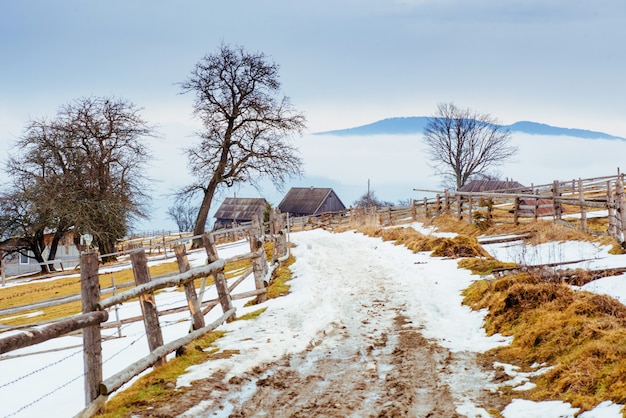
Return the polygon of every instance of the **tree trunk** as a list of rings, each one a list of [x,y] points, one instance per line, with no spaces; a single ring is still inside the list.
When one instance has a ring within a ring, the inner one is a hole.
[[[40,264],[41,273],[49,273],[48,266],[45,264],[41,264],[45,261],[43,257],[41,244],[43,243],[43,239],[35,239],[30,243],[29,248],[33,254],[33,258]]]
[[[116,240],[113,238],[103,238],[105,239],[96,238],[97,243],[99,252],[101,254],[102,262],[105,263],[117,260],[117,257],[113,255],[108,255],[116,252],[116,246],[115,248]]]
[[[220,161],[213,174],[206,189],[205,188],[203,198],[194,227],[193,235],[199,236],[204,234],[209,211],[216,191],[219,185],[224,179],[224,174],[226,171],[228,160],[228,156],[231,144],[230,142],[230,138],[232,134],[232,121],[227,130],[222,144],[221,151]],[[192,248],[200,248],[203,244],[201,238],[195,238],[192,244]]]
[[[56,251],[57,253],[59,243],[63,238],[68,231],[68,225],[64,222],[59,222],[51,244],[49,254],[46,261],[52,261],[56,259]],[[54,263],[48,264],[50,271],[55,271]]]
[[[51,243],[50,250],[47,259],[47,261],[54,261],[56,256],[56,253],[58,249],[58,245],[64,233],[59,233],[58,230],[55,234]],[[54,263],[52,262],[48,264],[48,267],[50,271],[55,271]]]
[[[195,223],[193,233],[194,236],[202,236],[205,232],[205,228],[207,220],[213,197],[217,188],[217,182],[213,181],[213,177],[207,188],[204,193],[203,198]],[[192,248],[196,249],[202,247],[202,237],[193,239]]]

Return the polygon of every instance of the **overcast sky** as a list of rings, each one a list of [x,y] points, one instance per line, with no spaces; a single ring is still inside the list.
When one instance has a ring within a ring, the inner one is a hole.
[[[490,114],[506,124],[524,119],[558,126],[595,130],[626,137],[626,48],[626,3],[622,0],[376,0],[320,0],[308,2],[288,0],[241,1],[175,0],[88,0],[0,0],[0,149],[4,154],[30,118],[52,117],[60,106],[83,96],[115,96],[129,100],[144,110],[144,117],[159,126],[163,138],[158,146],[172,155],[190,137],[198,123],[191,117],[192,96],[181,94],[177,83],[183,81],[203,55],[216,52],[222,42],[265,53],[279,64],[283,90],[296,108],[306,114],[310,133],[367,124],[387,117],[432,115],[438,103],[449,102]]]
[[[80,96],[111,95],[123,97],[146,109],[146,115],[156,122],[189,122],[191,97],[180,96],[176,83],[185,79],[196,62],[206,53],[214,53],[222,41],[265,53],[280,65],[284,93],[290,96],[295,106],[307,114],[311,131],[350,127],[392,116],[432,115],[438,102],[451,102],[492,114],[507,123],[525,119],[562,126],[605,131],[626,137],[626,84],[623,77],[626,72],[626,3],[621,0],[475,0],[320,0],[313,2],[282,0],[220,2],[203,0],[162,1],[152,0],[67,1],[30,0],[0,1],[0,136],[3,142],[18,134],[28,118],[54,114],[58,107]]]

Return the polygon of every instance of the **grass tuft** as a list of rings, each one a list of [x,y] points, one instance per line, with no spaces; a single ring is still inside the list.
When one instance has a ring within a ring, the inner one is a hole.
[[[458,267],[470,270],[474,274],[482,276],[492,274],[493,270],[497,269],[508,268],[512,268],[517,267],[517,263],[506,262],[502,262],[494,259],[490,257],[477,257],[473,258],[462,258],[458,263]]]
[[[488,309],[485,328],[489,334],[498,333],[515,337],[511,345],[494,349],[487,356],[529,369],[532,364],[546,364],[554,366],[548,373],[534,378],[537,387],[527,393],[532,400],[560,399],[586,411],[608,399],[616,403],[626,403],[626,307],[612,297],[573,290],[565,284],[542,282],[538,277],[524,275],[503,277],[498,279],[477,281],[464,292],[464,303],[475,309]]]

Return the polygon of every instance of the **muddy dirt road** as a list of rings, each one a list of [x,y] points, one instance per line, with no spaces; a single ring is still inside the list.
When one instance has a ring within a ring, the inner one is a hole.
[[[218,417],[489,417],[488,410],[503,410],[502,400],[493,392],[492,371],[479,368],[473,351],[450,348],[450,338],[432,338],[433,330],[447,322],[451,328],[465,324],[465,319],[455,318],[456,311],[446,305],[455,306],[459,300],[458,292],[438,285],[449,274],[443,264],[451,261],[435,260],[423,254],[410,254],[406,249],[352,233],[334,234],[313,231],[300,235],[294,234],[296,262],[293,267],[295,276],[291,302],[267,311],[258,318],[233,331],[220,345],[223,350],[236,349],[239,354],[192,372],[187,381],[178,382],[194,386],[173,404],[153,409],[150,416]],[[245,329],[256,326],[256,333]],[[439,270],[441,277],[432,276]],[[438,300],[447,297],[455,300]]]

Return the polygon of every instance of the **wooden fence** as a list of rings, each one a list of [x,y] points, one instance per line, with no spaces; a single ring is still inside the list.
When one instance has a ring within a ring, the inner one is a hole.
[[[93,251],[83,252],[80,258],[80,269],[82,313],[38,328],[32,328],[0,339],[0,354],[40,343],[79,330],[83,332],[84,380],[86,408],[77,416],[90,417],[101,408],[109,395],[146,369],[164,364],[166,356],[222,324],[236,319],[236,312],[232,300],[255,297],[258,303],[266,301],[268,284],[271,271],[263,243],[267,240],[274,242],[274,252],[272,256],[272,268],[288,257],[286,219],[284,215],[272,212],[269,228],[265,228],[260,218],[255,219],[245,231],[250,245],[250,252],[227,259],[219,259],[213,232],[201,236],[207,257],[207,265],[191,268],[187,259],[186,248],[181,242],[173,248],[178,266],[179,274],[151,279],[148,267],[148,260],[145,247],[133,249],[130,254],[135,285],[130,289],[102,300],[99,282],[99,254]],[[102,374],[102,329],[109,316],[107,310],[136,297],[140,301],[142,316],[145,328],[150,354],[105,380]],[[192,319],[192,332],[168,343],[164,343],[158,316],[188,310]],[[160,289],[183,286],[188,306],[158,312],[153,292]],[[218,298],[204,303],[198,299],[194,280],[213,275]],[[252,266],[228,287],[224,274],[224,266],[228,263],[248,259],[252,260]],[[254,275],[255,290],[236,294],[231,293],[249,275]],[[219,303],[224,314],[210,324],[205,323],[204,316]],[[35,309],[31,305],[0,311],[0,315]],[[59,304],[59,300],[50,302]]]
[[[480,227],[492,224],[512,224],[517,225],[547,219],[576,227],[593,234],[607,234],[624,243],[626,235],[626,200],[624,190],[624,175],[618,172],[617,175],[584,179],[577,179],[515,189],[476,192],[442,191],[414,189],[414,191],[427,193],[432,196],[413,200],[410,206],[400,206],[361,208],[352,208],[342,211],[313,216],[290,219],[290,225],[293,230],[320,228],[333,229],[351,227],[367,224],[377,224],[383,226],[389,226],[414,221],[418,219],[428,219],[446,213]]]
[[[460,220],[465,220],[470,223],[501,224],[512,224],[517,225],[543,219],[549,219],[579,228],[586,232],[598,234],[607,234],[624,243],[626,223],[626,209],[626,202],[624,196],[624,182],[623,173],[612,176],[566,181],[555,181],[550,184],[509,191],[468,192],[450,191],[437,192],[434,198],[423,200],[422,213],[432,216],[446,212],[454,215]],[[591,219],[595,220],[595,227],[591,226]]]

